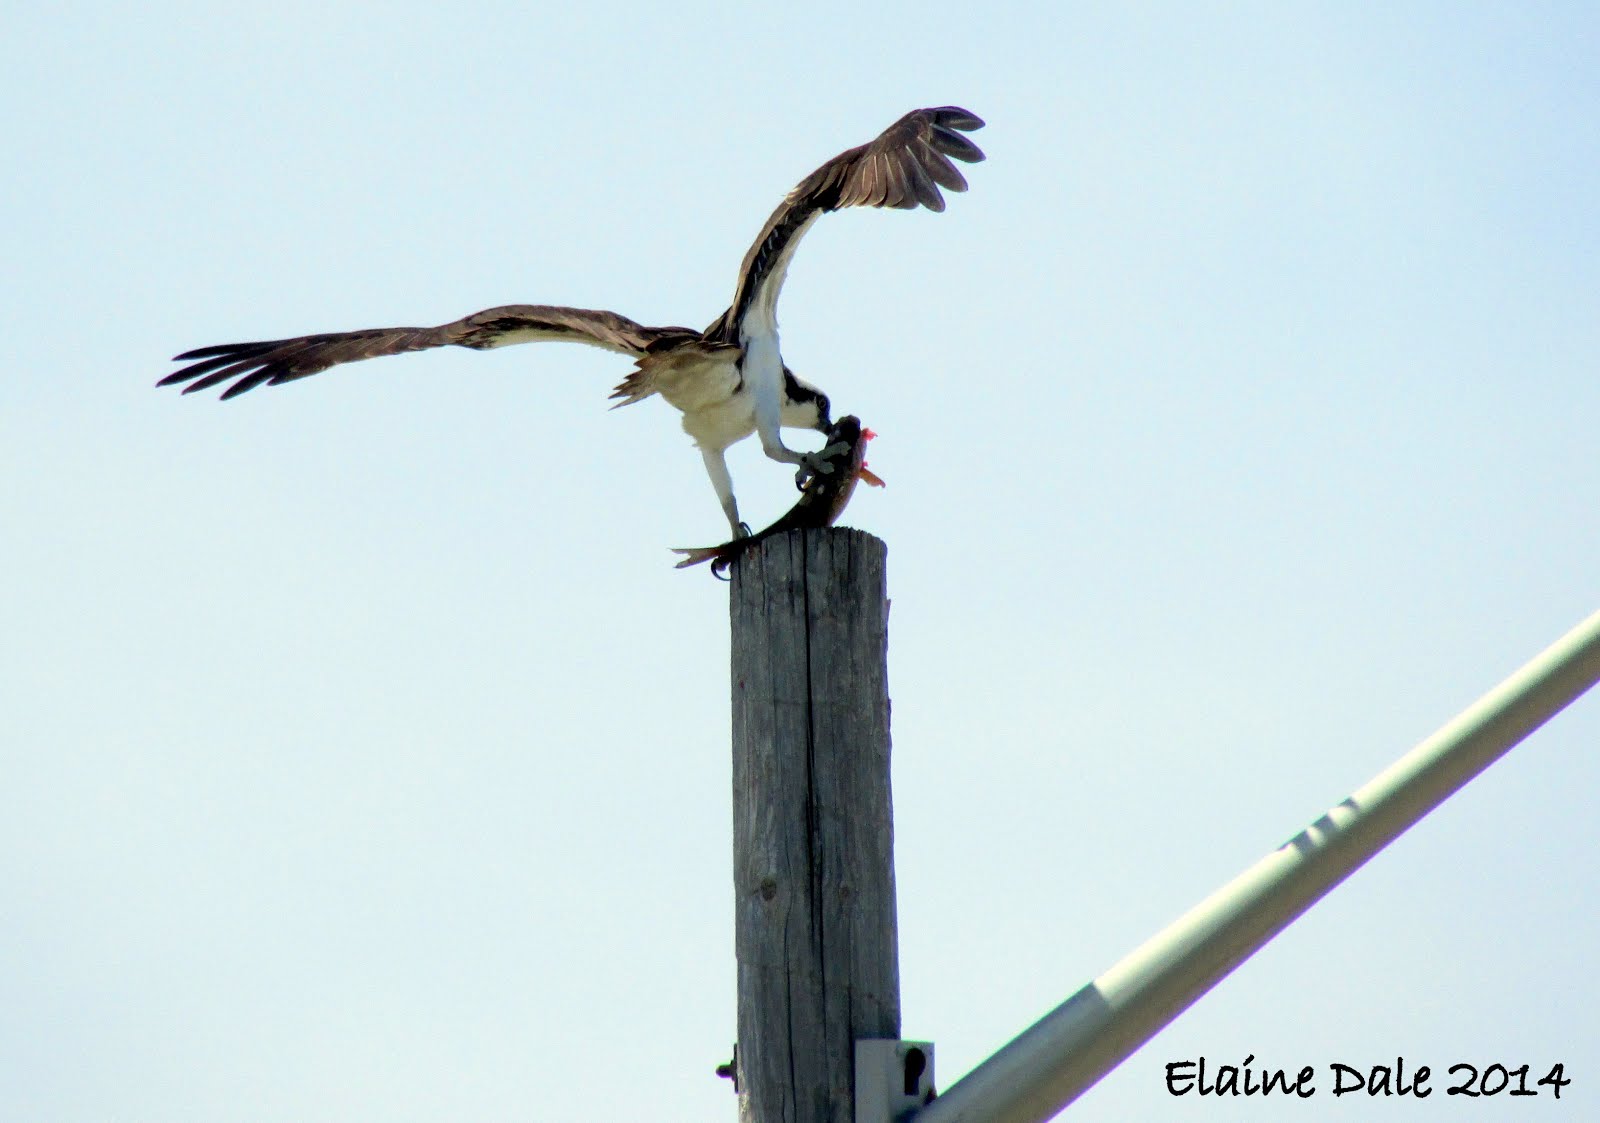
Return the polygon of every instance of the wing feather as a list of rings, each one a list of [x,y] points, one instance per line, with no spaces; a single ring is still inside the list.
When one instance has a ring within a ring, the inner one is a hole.
[[[940,152],[966,162],[981,162],[985,156],[975,143],[952,128],[936,123],[929,130],[931,144]]]
[[[968,185],[963,175],[945,155],[930,145],[925,145],[921,154],[923,158],[920,165],[938,185],[952,191],[963,192],[967,190]],[[939,210],[944,206],[942,196]]]
[[[919,204],[936,212],[942,211],[945,205],[936,183],[925,166],[925,161],[905,161],[901,166],[909,182],[909,188],[914,196],[915,201],[907,204],[909,210]]]
[[[984,121],[963,108],[949,106],[916,110],[905,115],[870,142],[837,155],[801,181],[771,215],[743,260],[733,303],[707,330],[707,337],[735,343],[753,310],[770,319],[791,257],[804,232],[819,214],[854,206],[944,210],[945,202],[939,190],[966,191],[967,183],[950,159],[977,163],[985,158],[980,148],[961,133],[983,128]]]
[[[488,309],[436,327],[382,328],[198,348],[176,356],[174,362],[197,360],[159,380],[158,386],[185,384],[183,393],[197,392],[236,378],[221,396],[225,400],[264,384],[275,385],[299,379],[345,363],[450,345],[481,349],[538,341],[578,342],[638,357],[660,338],[685,334],[689,329],[645,327],[615,312],[554,306],[510,305]]]

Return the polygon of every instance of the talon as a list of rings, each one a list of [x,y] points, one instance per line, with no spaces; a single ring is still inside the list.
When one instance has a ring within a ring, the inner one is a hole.
[[[836,441],[817,451],[800,453],[795,477],[797,489],[805,490],[811,478],[817,476],[824,476],[833,474],[837,467],[834,459],[844,453],[849,451],[851,446],[848,442]]]
[[[735,528],[735,536],[736,540],[752,537],[752,531],[749,524],[741,521]]]

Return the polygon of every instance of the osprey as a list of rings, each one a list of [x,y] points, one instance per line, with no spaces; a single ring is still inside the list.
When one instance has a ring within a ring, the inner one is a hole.
[[[702,332],[682,327],[647,327],[615,312],[548,305],[509,305],[487,309],[439,326],[371,329],[197,348],[174,357],[190,364],[160,380],[158,386],[185,383],[185,395],[233,380],[220,396],[226,400],[263,384],[276,385],[312,375],[341,363],[450,345],[481,349],[548,340],[580,342],[624,354],[636,360],[634,370],[611,393],[619,408],[658,394],[683,414],[682,426],[700,451],[723,510],[736,537],[750,533],[740,519],[725,458],[726,448],[755,432],[769,458],[797,466],[797,484],[830,467],[823,453],[795,451],[782,442],[780,426],[830,430],[830,401],[820,389],[795,375],[782,361],[775,309],[789,263],[802,237],[821,214],[852,206],[945,209],[939,188],[963,192],[968,184],[951,161],[981,162],[984,153],[962,133],[982,128],[984,121],[962,108],[947,106],[909,112],[868,143],[838,154],[801,181],[772,213],[743,260],[732,304]]]

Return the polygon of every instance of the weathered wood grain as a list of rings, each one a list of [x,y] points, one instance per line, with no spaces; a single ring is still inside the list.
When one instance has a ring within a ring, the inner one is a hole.
[[[861,1037],[899,1037],[900,1021],[891,808],[885,544],[861,531],[834,528],[791,532],[763,543],[737,564],[731,585],[734,838],[739,1009],[737,1067],[741,1119],[758,1123],[839,1123],[852,1118],[852,1042]]]

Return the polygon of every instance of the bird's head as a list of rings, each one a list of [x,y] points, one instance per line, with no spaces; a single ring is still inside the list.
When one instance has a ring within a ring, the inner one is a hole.
[[[812,428],[825,433],[832,427],[831,405],[827,395],[817,387],[795,375],[792,371],[784,367],[784,400],[781,413],[781,424],[786,427],[799,428]]]

